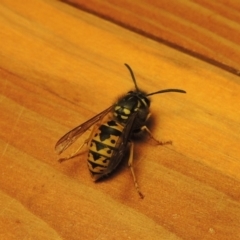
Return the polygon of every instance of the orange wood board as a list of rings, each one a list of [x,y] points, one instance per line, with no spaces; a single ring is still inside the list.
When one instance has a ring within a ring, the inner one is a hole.
[[[240,48],[239,43],[240,37],[240,6],[238,1],[214,0],[210,1],[206,0],[182,0],[172,1],[164,0],[158,1],[140,0],[136,1],[124,0],[121,1],[117,0],[110,1],[98,0],[62,0],[62,1],[118,24],[147,37],[189,54],[240,76]]]
[[[3,0],[0,5],[0,27],[1,41],[0,74],[0,151],[0,202],[2,210],[0,214],[0,239],[9,239],[135,239],[240,239],[240,154],[239,150],[240,136],[239,111],[240,97],[239,77],[145,37],[85,12],[60,2],[36,0],[21,3],[17,1]],[[136,142],[134,146],[134,168],[144,199],[140,199],[135,189],[130,171],[127,166],[127,158],[118,170],[107,179],[98,183],[92,182],[86,163],[86,153],[66,162],[60,164],[54,146],[58,139],[65,133],[113,104],[121,95],[134,88],[130,75],[123,63],[128,63],[134,71],[139,87],[148,93],[167,88],[178,88],[186,90],[188,94],[169,93],[152,96],[151,112],[152,116],[149,127],[156,138],[163,141],[172,140],[173,145],[157,146],[145,140]]]

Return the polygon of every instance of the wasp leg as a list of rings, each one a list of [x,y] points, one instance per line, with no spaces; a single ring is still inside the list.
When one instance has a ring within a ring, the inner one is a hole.
[[[135,187],[138,193],[141,198],[144,198],[144,196],[141,192],[138,185],[135,174],[133,167],[133,144],[131,141],[130,145],[131,143],[130,148],[130,152],[129,156],[128,165],[130,169],[132,174]]]
[[[141,129],[142,131],[146,131],[151,139],[155,142],[156,142],[157,146],[158,145],[173,144],[172,143],[171,139],[170,141],[164,141],[166,142],[160,141],[155,138],[154,137],[151,132],[148,128],[147,126],[143,126]]]

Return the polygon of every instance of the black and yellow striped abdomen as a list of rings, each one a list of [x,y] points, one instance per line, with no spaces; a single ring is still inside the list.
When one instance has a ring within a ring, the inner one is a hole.
[[[115,161],[112,157],[115,151],[118,151],[118,147],[121,142],[122,142],[122,138],[123,126],[117,122],[113,120],[107,122],[102,124],[96,131],[91,141],[88,156],[88,167],[90,171],[92,176],[95,181],[107,174],[109,173],[105,170],[109,167],[110,161]]]

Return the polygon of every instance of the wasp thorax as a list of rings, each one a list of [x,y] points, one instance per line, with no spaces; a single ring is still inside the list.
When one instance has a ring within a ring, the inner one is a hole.
[[[137,112],[137,118],[142,121],[145,121],[148,115],[149,111],[150,102],[148,98],[143,93],[130,91],[127,95],[121,98],[116,104],[114,110],[114,115],[118,121],[122,123],[126,123],[132,114]]]

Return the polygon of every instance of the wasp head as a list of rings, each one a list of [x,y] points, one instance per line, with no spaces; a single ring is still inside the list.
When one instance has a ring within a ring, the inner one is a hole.
[[[119,99],[119,100],[115,105],[114,111],[114,115],[117,120],[123,124],[126,124],[129,118],[132,114],[136,114],[136,118],[138,123],[138,125],[144,125],[145,122],[149,114],[150,100],[147,96],[168,92],[172,92],[187,93],[183,90],[177,89],[166,89],[151,93],[147,94],[142,91],[140,91],[137,85],[135,77],[132,70],[128,64],[124,64],[129,70],[133,81],[135,86],[135,90],[133,91],[129,91],[126,95]]]

